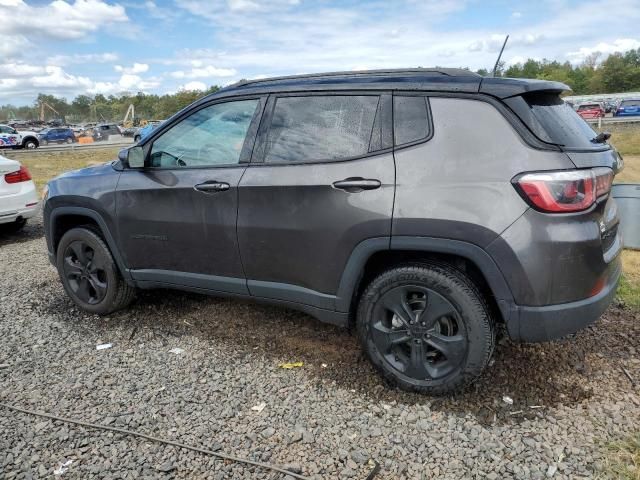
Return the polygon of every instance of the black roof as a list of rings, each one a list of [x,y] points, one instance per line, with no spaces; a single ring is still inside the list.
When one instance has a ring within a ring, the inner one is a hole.
[[[296,91],[349,90],[365,89],[372,90],[418,90],[444,92],[483,93],[500,98],[505,98],[529,92],[540,91],[560,92],[570,90],[568,86],[558,82],[538,80],[492,77],[484,77],[464,69],[440,68],[418,68],[414,69],[380,70],[323,73],[269,78],[254,80],[243,80],[212,94],[212,97],[224,97],[233,95]]]

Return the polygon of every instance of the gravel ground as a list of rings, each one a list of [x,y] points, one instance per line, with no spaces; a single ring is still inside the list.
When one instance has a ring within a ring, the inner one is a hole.
[[[382,467],[376,478],[545,478],[586,478],[600,475],[603,444],[638,429],[640,422],[640,392],[623,373],[622,366],[640,382],[640,316],[615,306],[593,327],[569,339],[542,345],[515,345],[503,340],[486,375],[470,390],[453,398],[431,398],[399,392],[383,384],[364,358],[350,333],[318,322],[302,314],[271,307],[169,291],[143,292],[131,308],[105,319],[78,311],[65,295],[53,268],[48,264],[41,223],[36,220],[21,235],[0,235],[0,402],[82,420],[125,428],[213,450],[286,466],[315,478],[367,478],[375,459]],[[245,478],[282,479],[283,475],[120,434],[92,430],[13,412],[0,407],[0,479],[50,477],[59,463],[72,460],[63,478]],[[279,368],[280,362],[303,361],[304,367],[288,370]],[[96,344],[113,343],[113,348],[97,351]],[[262,403],[267,404],[260,413],[251,409]],[[512,397],[513,405],[503,401],[503,396]]]

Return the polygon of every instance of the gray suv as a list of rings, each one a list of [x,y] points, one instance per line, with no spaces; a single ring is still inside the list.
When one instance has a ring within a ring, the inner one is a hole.
[[[124,151],[111,163],[64,174],[50,182],[43,214],[49,255],[70,298],[86,311],[105,315],[129,305],[137,289],[173,288],[215,295],[251,298],[301,310],[325,322],[353,328],[372,363],[385,378],[405,389],[434,394],[454,391],[479,376],[489,362],[500,325],[515,341],[536,342],[562,337],[594,322],[612,301],[619,280],[621,243],[616,205],[609,193],[613,177],[622,167],[622,159],[607,142],[608,134],[596,134],[559,96],[568,86],[556,82],[482,77],[463,70],[421,69],[320,74],[242,82],[203,98],[173,116],[138,145]]]

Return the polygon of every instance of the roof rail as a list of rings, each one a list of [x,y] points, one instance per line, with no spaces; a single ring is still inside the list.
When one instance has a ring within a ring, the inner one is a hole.
[[[462,68],[411,68],[409,69],[389,69],[373,70],[351,71],[342,71],[308,74],[274,77],[259,79],[241,80],[228,86],[227,88],[236,88],[254,84],[277,81],[288,80],[306,79],[330,77],[351,76],[358,76],[413,73],[434,73],[449,76],[479,76],[478,74]]]

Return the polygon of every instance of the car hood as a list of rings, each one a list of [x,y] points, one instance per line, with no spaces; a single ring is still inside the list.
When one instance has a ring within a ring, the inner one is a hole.
[[[20,162],[13,160],[7,158],[1,155],[0,156],[0,174],[8,173],[13,172],[19,170],[20,166]]]
[[[102,175],[110,173],[117,173],[113,167],[113,163],[117,160],[113,160],[108,162],[89,166],[78,169],[65,172],[55,178],[57,179],[75,177],[84,177],[96,175]]]

